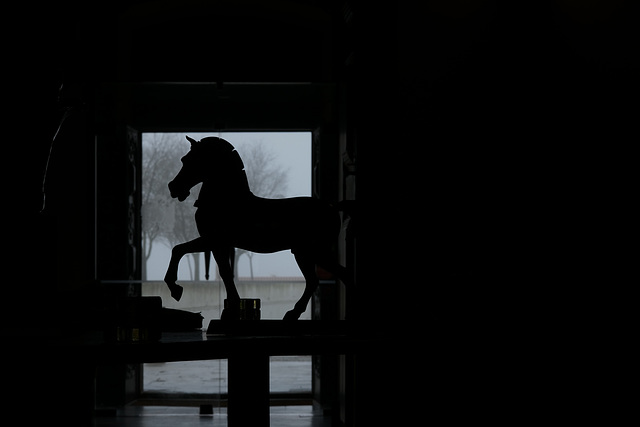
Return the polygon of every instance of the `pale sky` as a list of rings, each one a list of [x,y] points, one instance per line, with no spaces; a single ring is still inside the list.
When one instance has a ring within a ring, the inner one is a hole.
[[[242,155],[242,145],[259,141],[269,147],[276,156],[278,164],[289,171],[287,191],[286,197],[311,195],[311,132],[271,132],[247,133],[241,132],[203,133],[191,132],[179,135],[182,140],[186,134],[197,140],[210,136],[215,136],[223,138],[232,144]],[[290,251],[283,251],[272,254],[254,254],[253,259],[254,276],[301,276],[301,273]],[[153,251],[147,267],[147,280],[163,280],[170,257],[170,248],[160,244],[154,244]],[[249,277],[249,259],[244,255],[239,261],[237,276],[244,277]],[[183,257],[179,267],[179,280],[188,280],[189,276],[188,257]],[[212,258],[211,275],[213,279],[215,263]],[[175,199],[175,203],[180,203]]]

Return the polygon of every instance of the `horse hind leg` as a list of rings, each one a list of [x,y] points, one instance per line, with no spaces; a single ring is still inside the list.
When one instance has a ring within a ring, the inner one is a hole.
[[[306,309],[309,301],[317,288],[319,283],[315,270],[315,259],[307,254],[296,253],[294,255],[297,263],[305,279],[305,289],[300,299],[295,303],[294,308],[286,313],[283,320],[290,321],[297,320]]]

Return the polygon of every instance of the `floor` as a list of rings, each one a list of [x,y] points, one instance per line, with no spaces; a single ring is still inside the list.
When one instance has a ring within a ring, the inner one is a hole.
[[[211,360],[182,362],[152,363],[144,364],[143,381],[143,390],[148,393],[209,394],[227,394],[227,359],[223,360]],[[311,392],[312,363],[311,356],[272,356],[270,360],[270,393],[298,393]]]
[[[227,360],[215,360],[209,361],[180,362],[144,364],[143,387],[146,394],[153,396],[166,393],[170,395],[192,395],[223,394],[227,392]],[[127,406],[117,410],[117,414],[106,412],[94,420],[94,427],[112,427],[116,426],[131,427],[162,426],[181,427],[203,426],[212,427],[224,427],[228,425],[226,407],[213,407],[213,415],[200,415],[200,408],[196,406]],[[270,363],[270,392],[275,393],[310,393],[312,369],[310,356],[296,356],[292,357],[272,357]],[[270,408],[270,427],[331,427],[331,416],[323,416],[323,412],[308,405],[299,406],[274,406]]]
[[[207,360],[203,361],[156,363],[144,364],[143,375],[143,388],[147,403],[152,402],[157,405],[162,396],[178,397],[190,396],[194,402],[198,400],[206,400],[206,396],[217,396],[227,393],[227,360]],[[132,405],[117,409],[114,414],[113,409],[102,410],[94,420],[93,427],[144,427],[148,426],[161,427],[165,426],[178,427],[204,426],[213,427],[227,427],[227,407],[213,407],[213,414],[201,414],[197,403],[186,407],[181,400],[181,406],[145,406]],[[270,393],[299,394],[311,393],[312,365],[310,356],[270,357]],[[297,405],[293,406],[274,406],[270,408],[270,427],[331,427],[331,417],[323,415],[322,411],[309,405]],[[178,404],[168,400],[167,405]]]
[[[211,427],[227,427],[227,419],[226,408],[213,408],[213,415],[200,415],[200,407],[172,407],[150,406],[129,406],[118,410],[116,416],[106,416],[96,417],[94,421],[94,427],[146,427],[150,426],[157,427],[200,427],[204,426]],[[284,406],[271,408],[270,427],[331,427],[331,418],[323,415],[321,411],[314,410],[312,406]]]

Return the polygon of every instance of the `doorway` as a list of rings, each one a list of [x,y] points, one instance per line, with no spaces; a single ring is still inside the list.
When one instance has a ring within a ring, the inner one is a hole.
[[[312,132],[219,132],[193,133],[142,133],[142,296],[161,296],[164,307],[202,313],[204,327],[213,319],[219,319],[226,295],[214,262],[211,266],[209,281],[205,279],[203,254],[186,255],[180,262],[178,282],[186,288],[180,303],[172,299],[162,279],[169,261],[171,249],[174,245],[198,237],[194,217],[196,209],[193,205],[199,192],[198,186],[193,188],[190,196],[182,203],[170,198],[167,184],[177,173],[181,166],[180,159],[190,149],[185,134],[197,140],[209,136],[217,136],[230,142],[241,156],[252,192],[260,197],[279,198],[312,195]],[[272,254],[260,254],[236,249],[236,281],[241,297],[261,298],[261,319],[281,319],[285,312],[291,308],[303,292],[304,279],[290,251],[284,251]],[[224,401],[227,391],[227,360],[222,360],[144,364],[142,386],[143,398],[155,399],[210,400]],[[273,396],[287,396],[310,401],[312,389],[312,356],[271,357],[271,392]],[[311,319],[311,304],[300,318]]]

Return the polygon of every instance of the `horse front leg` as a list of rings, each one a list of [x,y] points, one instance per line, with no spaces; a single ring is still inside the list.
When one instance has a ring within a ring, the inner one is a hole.
[[[181,258],[188,253],[204,252],[209,249],[207,242],[201,236],[191,241],[176,245],[172,250],[171,257],[164,279],[165,282],[169,288],[171,295],[176,301],[180,301],[184,288],[176,283],[178,275],[178,268]]]

